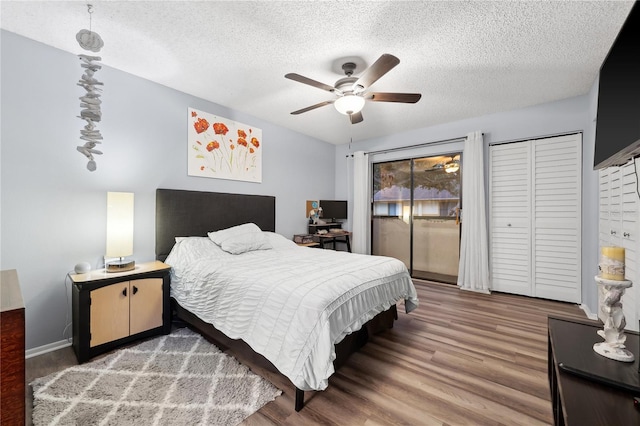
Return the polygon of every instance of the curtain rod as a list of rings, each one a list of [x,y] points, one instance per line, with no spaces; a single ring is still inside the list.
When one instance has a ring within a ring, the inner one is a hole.
[[[373,154],[385,153],[403,150],[422,147],[429,146],[434,146],[442,144],[449,143],[457,142],[466,140],[466,135],[465,137],[461,137],[444,140],[429,142],[424,143],[393,148],[379,150],[367,152],[365,152],[366,155]],[[353,154],[347,154],[346,157],[353,157]]]

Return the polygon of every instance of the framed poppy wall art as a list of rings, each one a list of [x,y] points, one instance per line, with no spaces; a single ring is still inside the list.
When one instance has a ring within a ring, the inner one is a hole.
[[[262,133],[260,129],[188,107],[188,175],[194,176],[256,182],[260,183],[262,179]]]

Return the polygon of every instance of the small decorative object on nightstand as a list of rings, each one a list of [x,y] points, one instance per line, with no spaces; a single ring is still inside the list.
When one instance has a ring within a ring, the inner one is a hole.
[[[74,268],[75,273],[77,274],[81,274],[88,273],[91,269],[91,264],[87,262],[81,262],[77,264],[76,264]]]
[[[73,348],[80,364],[99,354],[113,349],[121,345],[138,339],[160,334],[169,334],[171,325],[169,300],[170,294],[170,266],[158,261],[138,264],[135,270],[117,273],[109,273],[104,269],[96,270],[83,274],[69,274],[72,282]]]

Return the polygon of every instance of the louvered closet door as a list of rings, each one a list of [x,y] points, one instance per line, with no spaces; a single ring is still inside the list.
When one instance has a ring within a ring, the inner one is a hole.
[[[577,303],[581,302],[581,134],[490,146],[491,280],[492,290]]]
[[[616,246],[621,246],[622,242],[622,185],[623,175],[621,167],[611,168],[611,171],[609,177],[609,217],[608,225],[609,231],[608,239],[609,245]]]
[[[579,303],[581,299],[581,134],[536,140],[532,144],[532,155],[533,167],[532,192],[533,212],[532,231],[533,287],[532,295],[536,297]]]
[[[599,243],[600,247],[611,246],[622,246],[622,179],[623,175],[621,167],[608,167],[599,171],[600,194],[599,199],[600,204],[599,211]],[[603,296],[602,288],[598,287],[598,309]],[[600,311],[596,312],[600,319],[605,320]]]
[[[613,168],[607,168],[599,170],[599,238],[600,246],[608,245],[609,241],[610,229],[611,203],[611,198],[610,181]]]
[[[638,257],[638,200],[639,196],[638,191],[636,169],[634,161],[622,167],[621,210],[622,214],[621,223],[622,238],[621,246],[625,248],[625,277],[633,282],[633,286],[626,290],[621,301],[623,305],[623,310],[627,324],[627,328],[633,330],[638,330],[639,310],[638,295],[640,286],[637,261]]]
[[[491,235],[490,251],[491,265],[491,281],[493,290],[525,295],[531,295],[530,244],[531,199],[530,184],[530,144],[522,143],[503,144],[490,147],[490,201]]]
[[[638,205],[640,198],[637,185],[636,166],[633,161],[628,164],[620,167],[611,167],[600,170],[599,175],[600,196],[599,221],[599,246],[620,246],[625,248],[625,278],[633,282],[633,286],[626,290],[621,301],[627,324],[627,329],[638,331],[638,321],[640,317],[640,279],[638,259],[639,230],[638,217]],[[598,312],[600,319],[604,320],[602,313]],[[599,293],[599,301],[603,295]]]

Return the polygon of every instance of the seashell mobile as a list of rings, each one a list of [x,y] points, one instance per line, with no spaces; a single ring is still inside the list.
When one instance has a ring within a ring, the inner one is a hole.
[[[103,86],[103,83],[97,80],[93,75],[103,67],[93,61],[100,61],[102,57],[83,54],[78,54],[84,72],[77,84],[86,90],[86,94],[80,97],[80,106],[82,109],[78,117],[87,123],[81,131],[80,139],[85,141],[84,145],[77,146],[77,150],[81,153],[86,156],[88,160],[87,167],[88,171],[95,171],[97,167],[95,162],[94,155],[101,155],[102,151],[95,149],[97,144],[101,144],[103,138],[100,132],[96,127],[96,123],[101,121],[101,102],[100,98],[102,90],[99,86]],[[83,29],[76,34],[76,39],[81,47],[86,50],[93,52],[99,52],[104,43],[99,34],[91,31],[91,16],[93,12],[93,5],[87,4],[90,21],[89,30]]]

